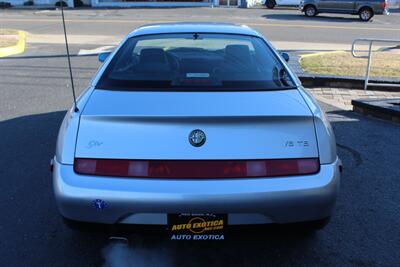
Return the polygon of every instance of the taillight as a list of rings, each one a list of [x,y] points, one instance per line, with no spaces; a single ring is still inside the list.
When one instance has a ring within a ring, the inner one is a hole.
[[[74,164],[74,171],[79,174],[103,176],[133,177],[142,178],[186,178],[190,179],[207,178],[247,178],[266,177],[285,176],[313,174],[319,172],[320,164],[318,158],[295,159],[248,160],[131,160],[109,159],[96,159],[76,158]]]
[[[382,9],[386,9],[387,8],[387,4],[386,0],[382,2],[381,5]]]

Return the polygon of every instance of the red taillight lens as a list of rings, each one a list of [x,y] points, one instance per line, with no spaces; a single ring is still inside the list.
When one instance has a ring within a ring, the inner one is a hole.
[[[190,178],[248,178],[265,177],[284,176],[313,174],[319,172],[320,165],[318,158],[296,159],[249,160],[131,160],[97,159],[75,158],[74,169],[76,173],[88,175],[109,176],[146,178]]]
[[[386,9],[387,8],[387,4],[386,0],[382,2],[381,5],[383,9]]]

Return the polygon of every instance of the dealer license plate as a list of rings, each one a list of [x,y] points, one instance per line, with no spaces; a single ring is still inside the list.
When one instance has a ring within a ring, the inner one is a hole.
[[[226,227],[227,223],[227,214],[168,214],[168,228],[170,235],[171,240],[224,240],[224,231]]]

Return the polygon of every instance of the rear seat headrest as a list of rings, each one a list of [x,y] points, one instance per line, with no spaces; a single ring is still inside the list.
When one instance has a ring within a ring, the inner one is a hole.
[[[251,58],[250,51],[249,47],[246,45],[227,45],[225,49],[225,59],[229,61],[239,61],[242,63],[251,62]]]
[[[161,63],[167,63],[166,55],[164,50],[160,48],[144,48],[146,49],[142,49],[140,53],[140,60],[139,60],[141,64],[146,63],[144,64]]]

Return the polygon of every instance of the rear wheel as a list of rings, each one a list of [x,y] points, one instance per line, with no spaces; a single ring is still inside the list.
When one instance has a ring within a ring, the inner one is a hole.
[[[276,4],[274,0],[266,0],[266,3],[265,4],[267,8],[272,9],[276,6]]]
[[[313,17],[317,15],[317,11],[315,7],[316,6],[310,5],[309,5],[305,7],[304,10],[305,16],[309,17]]]
[[[305,222],[296,223],[296,227],[306,231],[313,231],[322,230],[330,221],[330,217],[329,217],[322,219],[313,221],[309,221]]]
[[[70,229],[77,232],[90,233],[100,233],[98,232],[104,233],[110,231],[111,229],[110,225],[95,223],[84,222],[72,220],[64,217],[62,217],[65,226]]]
[[[73,220],[66,218],[62,216],[63,224],[69,229],[77,233],[88,234],[104,234],[112,236],[124,236],[127,234],[136,233],[161,234],[165,232],[165,226],[153,225],[147,225],[125,224],[107,224],[101,223],[85,222]]]
[[[365,21],[369,21],[374,15],[372,9],[367,7],[363,7],[365,8],[361,8],[359,12],[359,16],[360,20]]]

